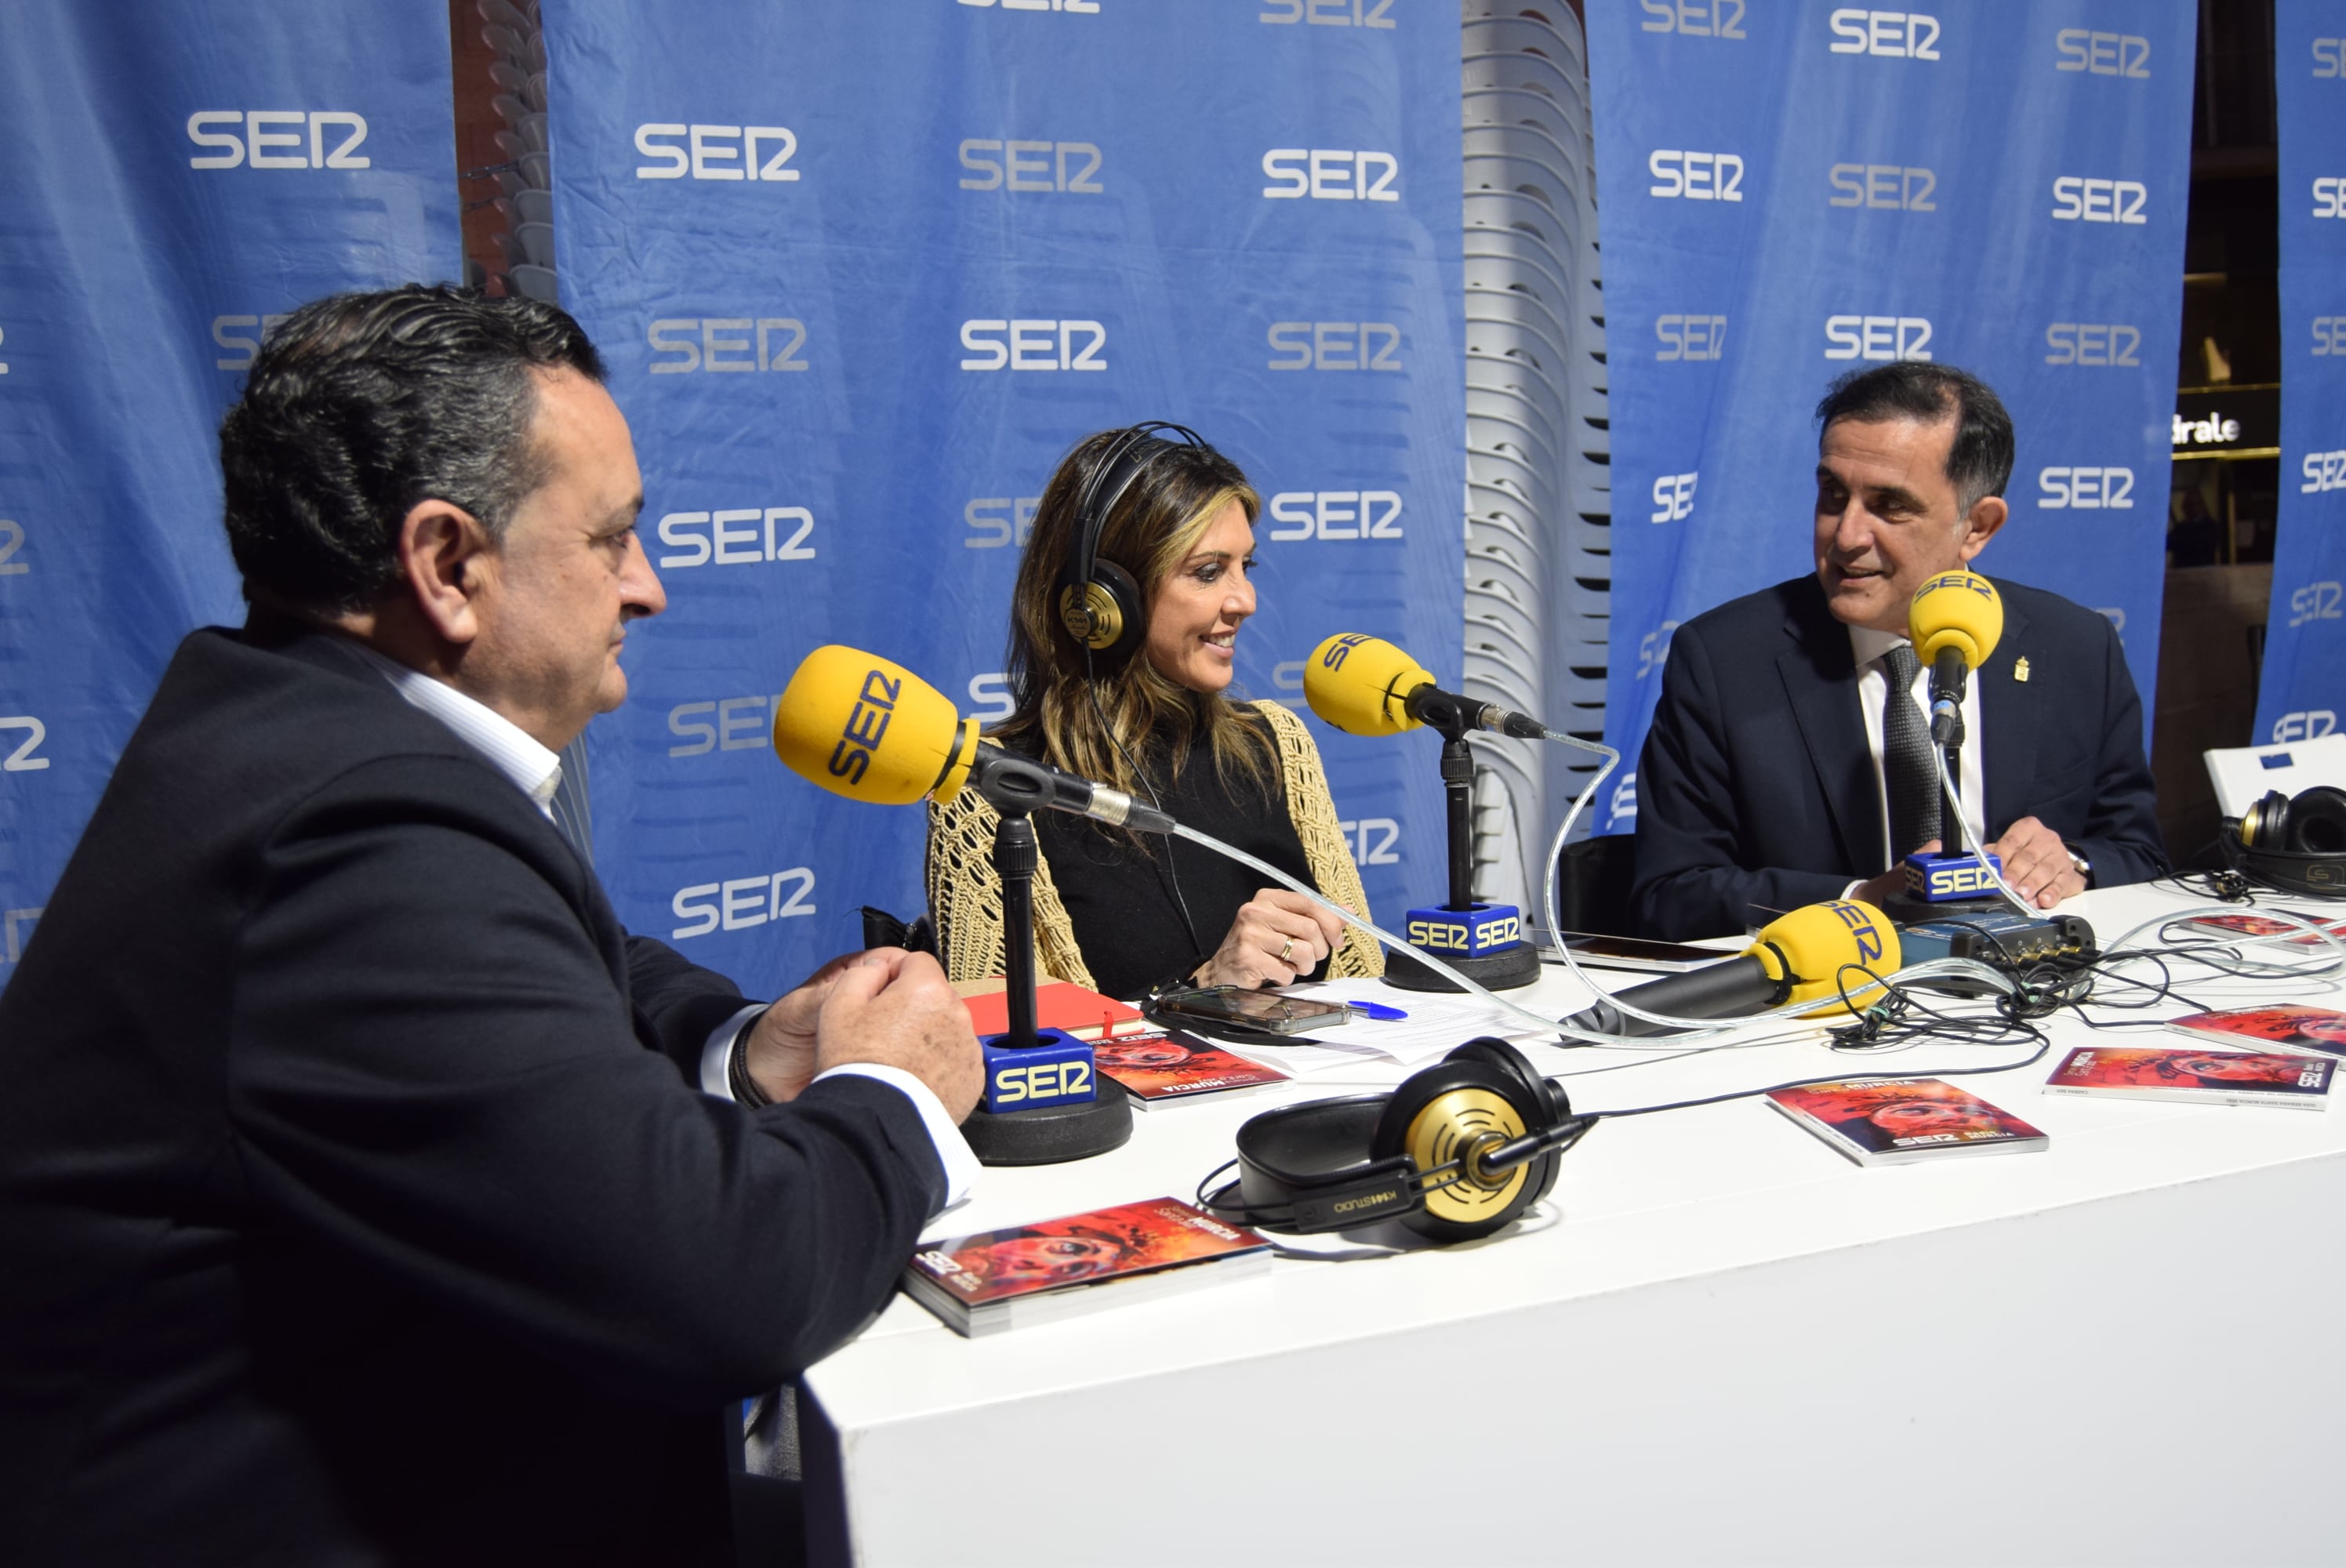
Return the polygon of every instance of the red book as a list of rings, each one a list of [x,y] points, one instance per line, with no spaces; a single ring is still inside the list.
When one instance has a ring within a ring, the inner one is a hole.
[[[2043,1151],[2048,1137],[2034,1126],[1963,1089],[1935,1078],[1853,1081],[1770,1091],[1767,1097],[1776,1109],[1850,1159],[1862,1166],[1898,1164],[1952,1156]]]
[[[2333,1059],[2285,1054],[2208,1050],[2086,1046],[2072,1050],[2046,1083],[2046,1093],[2114,1095],[2213,1104],[2273,1105],[2324,1111],[2336,1063]]]
[[[905,1291],[965,1337],[980,1336],[1111,1305],[1227,1281],[1268,1270],[1270,1243],[1250,1229],[1222,1222],[1177,1199],[1163,1197],[936,1242],[914,1255],[902,1280]]]
[[[1116,1035],[1095,1046],[1098,1071],[1123,1084],[1139,1107],[1208,1095],[1227,1096],[1253,1092],[1270,1084],[1291,1081],[1288,1074],[1252,1062],[1180,1032],[1153,1032]]]
[[[2334,1055],[2346,1054],[2346,1013],[2296,1003],[2205,1012],[2168,1020],[2168,1028],[2192,1036],[2218,1041],[2232,1049],[2310,1048]]]
[[[1037,1027],[1060,1029],[1078,1038],[1089,1040],[1149,1027],[1143,1014],[1130,1005],[1070,982],[1050,982],[1036,986]],[[996,981],[993,991],[964,995],[977,1035],[1004,1033],[1009,1028],[1007,994]]]

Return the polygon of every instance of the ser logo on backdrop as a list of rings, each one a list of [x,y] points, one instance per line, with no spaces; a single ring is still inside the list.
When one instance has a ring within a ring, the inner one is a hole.
[[[1351,857],[1357,866],[1401,864],[1402,859],[1394,848],[1400,834],[1399,822],[1393,819],[1374,818],[1339,821],[1339,829],[1345,838]]]
[[[2313,317],[2310,321],[2312,342],[2310,352],[2312,357],[2346,356],[2346,315]]]
[[[1934,212],[1935,173],[1927,168],[1851,163],[1842,163],[1831,166],[1827,178],[1834,194],[1828,199],[1830,207]]]
[[[1402,339],[1399,327],[1393,323],[1363,321],[1280,321],[1270,324],[1266,337],[1270,347],[1279,355],[1267,362],[1270,371],[1360,371],[1399,372],[1404,368],[1397,357]]]
[[[36,771],[50,769],[51,759],[36,755],[46,736],[46,725],[41,719],[28,715],[0,717],[0,772]],[[16,731],[23,731],[24,738],[10,745],[11,738]]]
[[[1398,201],[1401,194],[1392,187],[1399,172],[1397,157],[1382,151],[1305,148],[1272,148],[1264,153],[1260,165],[1265,177],[1279,183],[1263,187],[1262,195],[1265,199],[1289,199]]]
[[[368,168],[372,160],[357,151],[369,135],[365,117],[354,112],[333,110],[219,110],[193,112],[186,122],[187,135],[196,145],[214,150],[189,158],[190,168],[224,169],[246,167],[257,169]]]
[[[681,553],[659,555],[655,564],[662,570],[691,569],[707,565],[725,566],[816,559],[818,551],[809,541],[816,524],[808,509],[796,506],[756,506],[740,509],[676,512],[661,516],[656,531],[661,544]]]
[[[986,372],[1006,370],[1016,372],[1105,371],[1110,367],[1098,357],[1106,343],[1106,329],[1098,321],[1046,319],[974,319],[961,323],[960,343],[970,353],[958,361],[961,371]]]
[[[964,504],[964,521],[972,534],[962,541],[965,549],[985,549],[1015,546],[1023,549],[1028,541],[1041,497],[975,497]]]
[[[1685,519],[1691,514],[1698,477],[1698,471],[1658,476],[1652,485],[1651,495],[1657,508],[1649,518],[1649,523],[1659,524]]]
[[[215,358],[216,368],[224,371],[250,370],[257,356],[261,340],[287,317],[283,314],[250,315],[233,314],[215,317],[210,324],[213,342],[236,357]]]
[[[685,179],[721,182],[784,182],[800,180],[800,170],[788,167],[799,146],[794,132],[780,127],[650,122],[638,125],[634,132],[635,149],[648,161],[636,167],[636,178],[652,180]]]
[[[749,928],[788,918],[813,915],[819,911],[811,901],[817,878],[810,868],[800,867],[678,889],[671,900],[672,913],[686,923],[671,930],[672,940],[688,940],[719,930],[731,931]]]
[[[1746,12],[1746,0],[1637,0],[1647,19],[1640,23],[1641,31],[1740,40],[1747,37],[1742,25]]]
[[[2326,580],[2307,585],[2293,590],[2290,599],[2290,617],[2286,625],[2291,629],[2312,621],[2346,619],[2346,614],[2341,614],[2341,599],[2346,597],[2346,585],[2336,580]]]
[[[0,577],[30,574],[30,564],[16,558],[22,551],[26,541],[26,531],[21,524],[13,519],[0,518]]]
[[[800,354],[807,335],[802,321],[793,318],[750,317],[747,318],[673,318],[650,321],[646,341],[656,356],[648,368],[652,374],[789,372],[808,370],[809,364]]]
[[[2121,466],[2054,466],[2039,469],[2040,494],[2036,504],[2039,510],[2094,509],[2131,510],[2135,504],[2130,495],[2136,479],[2131,468]]]
[[[2043,361],[2049,365],[2110,366],[2137,366],[2141,332],[2136,326],[2119,323],[2056,322],[2049,324],[2045,337],[2049,350]]]
[[[1655,354],[1656,361],[1711,361],[1722,359],[1728,320],[1727,315],[1685,314],[1664,314],[1656,319],[1656,337],[1665,347]]]
[[[1396,21],[1388,14],[1394,0],[1266,0],[1270,7],[1258,14],[1258,21],[1266,25],[1291,25],[1300,23],[1327,26],[1352,26],[1389,30],[1396,27]]]
[[[2337,728],[2336,712],[2330,709],[2295,710],[2281,716],[2274,723],[2270,744],[2280,744],[2318,738],[2334,732]]]
[[[1831,12],[1827,23],[1833,36],[1830,53],[1939,61],[1940,23],[1934,16],[1925,14],[1843,7]]]
[[[2319,37],[2312,40],[2310,48],[2313,59],[2312,76],[2316,78],[2336,78],[2346,76],[2346,38]]]
[[[1649,154],[1648,168],[1654,181],[1647,193],[1655,198],[1739,202],[1743,199],[1740,188],[1745,170],[1744,158],[1733,153],[1658,148]]]
[[[1103,194],[1104,187],[1096,179],[1104,160],[1100,148],[1091,142],[969,138],[958,144],[960,166],[975,173],[958,179],[959,188],[975,191],[1004,189],[1015,192]]]
[[[2299,489],[2301,494],[2314,494],[2346,489],[2346,450],[2306,453],[2300,467],[2304,479]]]
[[[1384,490],[1352,491],[1282,492],[1270,496],[1267,510],[1271,524],[1267,536],[1274,541],[1384,539],[1398,540],[1404,537],[1399,520],[1403,503],[1398,492]]]
[[[2148,79],[2150,46],[2147,37],[2069,27],[2055,34],[2056,71]]]
[[[2316,178],[2311,184],[2313,204],[2310,216],[2319,219],[2334,219],[2346,218],[2346,178],[2326,177]]]
[[[1928,318],[1850,314],[1828,316],[1824,325],[1826,346],[1823,357],[1829,361],[1930,361],[1933,327]]]
[[[681,743],[669,746],[668,755],[673,759],[764,748],[770,742],[772,713],[779,708],[780,697],[755,695],[679,704],[668,710],[668,727],[671,734],[681,738]]]
[[[2147,188],[2139,181],[2063,175],[2052,182],[2055,203],[2050,215],[2058,220],[2128,225],[2146,225]]]

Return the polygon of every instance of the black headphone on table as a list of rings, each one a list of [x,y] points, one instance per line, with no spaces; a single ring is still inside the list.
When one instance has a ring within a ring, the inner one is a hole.
[[[1487,1037],[1468,1042],[1411,1076],[1391,1094],[1355,1095],[1283,1107],[1251,1118],[1237,1133],[1239,1179],[1198,1196],[1198,1206],[1222,1218],[1258,1227],[1299,1233],[1339,1230],[1397,1217],[1410,1228],[1439,1241],[1460,1241],[1489,1235],[1515,1218],[1554,1188],[1562,1155],[1595,1124],[1596,1116],[1574,1116],[1565,1092],[1504,1041]]]
[[[1077,521],[1056,604],[1062,623],[1078,644],[1088,648],[1098,664],[1113,669],[1141,645],[1146,634],[1147,607],[1140,584],[1122,565],[1098,557],[1098,546],[1107,521],[1124,494],[1153,460],[1166,451],[1184,445],[1212,452],[1210,444],[1186,425],[1150,420],[1118,433],[1101,457],[1077,502]]]
[[[2346,789],[2319,785],[2287,798],[2278,791],[2267,791],[2236,820],[2225,823],[2224,846],[2235,869],[2286,891],[2316,896],[2346,897]]]

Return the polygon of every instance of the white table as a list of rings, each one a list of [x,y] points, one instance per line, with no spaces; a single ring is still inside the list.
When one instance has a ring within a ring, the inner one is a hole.
[[[801,1407],[816,1558],[868,1564],[1541,1562],[2341,1563],[2346,1542],[2333,1494],[2346,1453],[2346,1388],[2330,1324],[2346,1292],[2346,1114],[2042,1096],[2040,1085],[2066,1046],[2101,1036],[2064,1021],[2045,1061],[1968,1084],[2051,1134],[2047,1154],[1860,1169],[1756,1099],[1603,1124],[1566,1157],[1555,1194],[1515,1229],[1479,1244],[1353,1262],[1279,1260],[1269,1277],[971,1342],[900,1297],[862,1337],[808,1372]],[[1169,1193],[1187,1198],[1244,1119],[1280,1101],[1259,1097],[1147,1113],[1125,1149],[1076,1166],[987,1172],[974,1201],[934,1227],[955,1235]],[[1618,1108],[1842,1072],[1938,1070],[2019,1059],[2026,1049],[1933,1042],[1889,1059],[1851,1060],[1811,1041],[1663,1062],[1570,1080],[1578,1109]],[[2074,900],[2105,939],[2178,900],[2137,888]],[[2272,987],[2194,981],[2185,990],[2218,1006],[2276,997]],[[1534,1049],[1544,1072],[1576,1072],[1634,1057]],[[1558,1012],[1576,1003],[1571,983],[1553,974],[1527,994]],[[1284,1099],[1359,1091],[1357,1075],[1311,1079]],[[2284,999],[2328,1002],[2325,986],[2295,984]]]

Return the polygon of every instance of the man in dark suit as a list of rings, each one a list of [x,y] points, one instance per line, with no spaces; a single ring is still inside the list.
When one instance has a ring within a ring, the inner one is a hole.
[[[221,433],[230,535],[253,610],[246,628],[189,636],[166,674],[0,1003],[0,1560],[12,1563],[729,1562],[728,1443],[740,1451],[740,1402],[828,1352],[883,1303],[918,1235],[974,1167],[954,1125],[975,1103],[980,1066],[967,1013],[932,960],[886,951],[842,959],[767,1009],[661,944],[628,935],[547,811],[562,747],[626,695],[618,656],[628,625],[665,604],[634,531],[643,495],[627,432],[585,335],[551,306],[413,288],[305,306],[270,337]]]
[[[1639,924],[1657,936],[1679,939],[1734,932],[1808,903],[1850,895],[1878,903],[1902,891],[1902,857],[1961,839],[1942,830],[1940,792],[1926,744],[1927,688],[1906,636],[1910,601],[1929,577],[1972,562],[2004,524],[2014,443],[2008,413],[1985,384],[1950,366],[1907,361],[1843,377],[1821,402],[1814,573],[1729,603],[1687,622],[1672,636],[1661,697],[1638,766],[1634,907]],[[2115,634],[2106,618],[2044,591],[1998,580],[2005,623],[1994,654],[1969,681],[1959,794],[1976,831],[2021,896],[2045,909],[2086,888],[2143,881],[2168,869],[2142,741],[2141,707]]]

